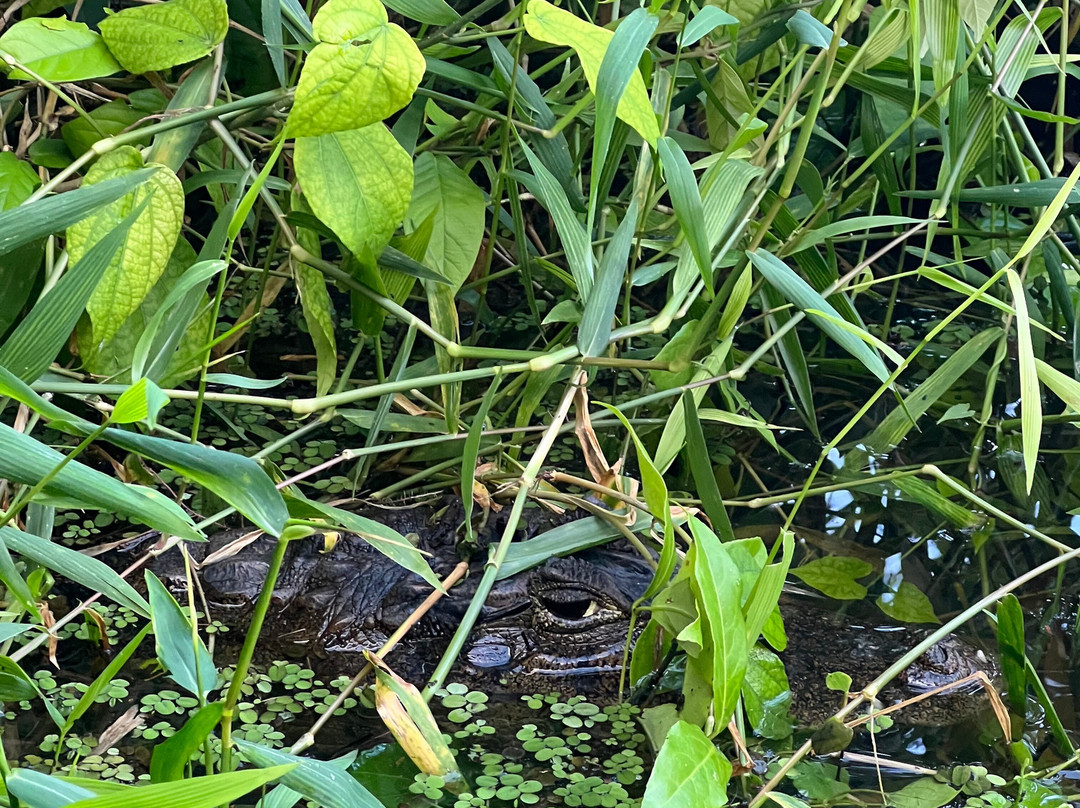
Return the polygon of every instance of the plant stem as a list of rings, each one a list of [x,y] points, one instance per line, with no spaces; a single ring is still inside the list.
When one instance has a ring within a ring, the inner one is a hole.
[[[221,720],[222,746],[222,772],[233,771],[231,728],[242,686],[252,661],[263,623],[268,612],[285,553],[289,543],[288,538],[278,538],[267,572],[265,583],[254,608],[250,625],[245,638],[224,703]]]
[[[430,699],[435,690],[441,687],[469,636],[495,580],[500,567],[506,556],[523,512],[524,505],[574,400],[577,390],[585,385],[586,375],[579,367],[574,372],[548,427],[520,478],[519,488],[499,543],[490,556],[475,594],[444,655],[423,692],[424,699]]]

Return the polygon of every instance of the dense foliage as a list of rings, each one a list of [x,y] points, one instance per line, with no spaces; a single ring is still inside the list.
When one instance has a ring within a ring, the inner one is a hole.
[[[421,773],[403,798],[467,805],[533,804],[534,790],[496,760],[467,799],[454,758],[422,698],[439,692],[469,718],[466,696],[441,688],[501,565],[542,562],[512,555],[513,531],[530,499],[609,515],[621,533],[639,532],[656,567],[627,681],[647,679],[674,644],[684,657],[681,699],[640,719],[659,751],[642,806],[699,806],[742,793],[754,804],[839,803],[846,790],[803,764],[809,742],[762,774],[738,758],[731,736],[790,737],[776,604],[788,574],[835,599],[873,601],[893,620],[941,624],[940,629],[839,711],[850,720],[926,646],[990,609],[1017,729],[1029,707],[1046,716],[1044,735],[1010,743],[997,728],[998,769],[916,781],[889,795],[895,805],[1063,803],[1061,773],[1077,763],[1068,730],[1026,656],[1024,613],[1012,592],[1030,584],[1070,596],[1060,572],[1080,551],[1068,518],[1080,507],[1074,422],[1080,415],[1077,115],[1076,20],[1056,5],[952,0],[588,3],[415,0],[169,0],[159,3],[31,1],[8,3],[1,16],[0,166],[0,494],[0,579],[4,587],[0,700],[43,708],[54,726],[47,750],[80,749],[79,718],[123,689],[115,679],[149,634],[176,690],[154,702],[191,716],[154,749],[147,785],[49,774],[50,765],[0,766],[9,805],[216,806],[273,785],[265,804],[379,805],[375,797],[334,763],[298,755],[317,735],[286,749],[243,712],[276,568],[274,563],[236,666],[215,661],[193,604],[180,604],[150,572],[139,588],[65,539],[96,539],[114,517],[197,542],[234,513],[278,539],[278,563],[288,541],[334,526],[355,532],[438,587],[426,560],[399,533],[323,501],[359,491],[380,500],[413,491],[463,491],[467,517],[511,498],[510,521],[448,654],[422,695],[373,657],[380,703]],[[134,633],[77,699],[35,671],[38,650],[88,609],[83,603],[56,621],[42,604],[56,576],[100,592]],[[915,554],[939,583],[934,600],[910,578]],[[816,533],[846,540],[800,556],[794,538]]]

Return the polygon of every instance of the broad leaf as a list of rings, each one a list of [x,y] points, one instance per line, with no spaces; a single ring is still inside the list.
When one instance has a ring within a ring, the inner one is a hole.
[[[288,753],[238,739],[236,745],[246,760],[258,767],[280,767],[284,764],[291,764],[295,767],[279,778],[282,784],[326,808],[383,808],[382,804],[350,774],[330,762],[295,756]]]
[[[362,128],[314,137],[297,137],[295,149],[296,172],[306,201],[317,216],[328,225],[354,255],[363,256],[368,250],[377,256],[404,217],[409,207],[413,182],[413,162],[382,123],[376,123]]]
[[[559,8],[544,0],[530,0],[524,19],[525,29],[530,36],[543,42],[572,48],[580,60],[587,80],[594,94],[598,94],[597,78],[605,53],[614,33],[584,20],[568,11]],[[658,124],[641,74],[634,74],[617,108],[618,117],[632,127],[651,145],[655,145],[660,134]]]
[[[169,0],[164,3],[127,8],[102,20],[99,26],[108,48],[127,71],[137,74],[155,70],[162,70],[198,59],[208,54],[226,37],[229,21],[226,0]]]
[[[176,733],[156,746],[153,751],[150,767],[151,780],[156,783],[181,780],[192,756],[201,746],[220,720],[224,704],[219,701],[204,706],[188,719]]]
[[[678,721],[669,731],[653,766],[640,808],[698,808],[723,805],[727,800],[726,788],[732,772],[732,766],[699,728],[684,721]]]
[[[90,30],[86,24],[61,18],[31,17],[14,24],[0,36],[0,50],[44,80],[54,82],[73,82],[104,77],[120,71],[121,67],[110,53],[100,35]],[[36,80],[23,70],[13,69],[7,77],[14,80]]]
[[[446,156],[425,152],[416,159],[412,197],[407,217],[415,226],[432,216],[432,230],[424,263],[436,270],[450,282],[450,291],[455,292],[464,282],[473,268],[483,238],[485,226],[485,201],[483,193],[464,171]]]
[[[195,632],[184,611],[157,577],[147,570],[145,576],[158,658],[177,684],[199,697],[204,697],[217,686],[217,670],[203,641]]]
[[[329,0],[314,17],[313,32],[319,43],[308,53],[297,87],[295,101],[288,120],[288,132],[294,137],[323,135],[357,129],[382,121],[408,104],[425,70],[425,61],[411,37],[399,26],[389,23],[385,7],[379,0]],[[377,149],[373,158],[383,153]]]
[[[44,493],[79,503],[83,506],[118,513],[159,530],[191,540],[202,540],[201,536],[184,510],[173,501],[151,488],[123,484],[112,477],[87,467],[76,460],[68,463],[54,475],[44,489]],[[64,455],[0,422],[0,477],[33,486],[53,473],[64,459]]]
[[[7,549],[94,591],[101,592],[118,604],[145,616],[150,615],[149,606],[142,596],[114,570],[96,558],[9,526],[0,528],[0,539]]]
[[[135,311],[164,271],[179,235],[184,209],[184,196],[180,182],[174,173],[162,165],[157,167],[150,180],[138,190],[103,208],[68,229],[68,249],[75,267],[94,245],[146,199],[147,204],[131,226],[118,253],[113,259],[90,299],[87,309],[94,326],[94,339],[98,344],[110,341],[128,316]],[[134,173],[144,167],[140,152],[132,147],[122,147],[102,156],[87,174],[83,184],[89,185]]]
[[[867,593],[866,588],[855,580],[870,574],[873,570],[872,565],[860,559],[840,556],[831,556],[814,560],[790,570],[792,574],[808,585],[835,599],[848,600],[856,600],[864,598]]]

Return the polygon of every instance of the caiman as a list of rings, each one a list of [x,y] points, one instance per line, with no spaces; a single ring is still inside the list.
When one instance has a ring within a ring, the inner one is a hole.
[[[610,545],[557,559],[496,583],[452,675],[482,688],[509,693],[577,692],[600,696],[618,686],[633,605],[652,580],[653,570],[638,554]],[[303,658],[314,669],[332,675],[355,672],[364,662],[362,651],[377,649],[431,592],[431,586],[355,536],[342,534],[331,544],[318,535],[289,543],[259,645],[266,659]],[[815,726],[842,706],[844,695],[825,688],[826,673],[841,670],[851,675],[856,692],[929,633],[914,627],[859,625],[841,621],[825,609],[781,603],[788,643],[782,654],[792,693],[791,714],[800,723]],[[199,592],[195,603],[209,607],[210,617],[242,632],[263,585],[276,540],[263,535],[232,553],[229,549],[245,531],[225,531],[204,544],[186,545],[198,568]],[[391,667],[415,683],[426,683],[475,592],[486,553],[479,553],[470,574],[413,627],[403,644],[386,658]],[[879,696],[885,706],[984,671],[993,676],[994,667],[976,647],[952,635],[928,650]],[[365,511],[403,534],[415,534],[435,573],[443,578],[459,561],[454,541],[461,508],[431,525],[434,508]],[[897,718],[908,724],[941,725],[954,723],[984,708],[988,702],[979,687],[965,685],[902,709]],[[179,596],[188,586],[180,551],[172,550],[151,561],[150,568]],[[499,537],[505,517],[493,515],[480,535],[480,546]],[[551,521],[524,519],[526,533],[545,529]]]

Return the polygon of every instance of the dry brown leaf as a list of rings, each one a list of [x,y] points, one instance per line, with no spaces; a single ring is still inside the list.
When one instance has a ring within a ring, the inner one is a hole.
[[[588,470],[594,481],[605,487],[612,487],[616,474],[604,456],[595,432],[592,427],[588,409],[588,396],[584,385],[579,385],[574,395],[575,417],[575,433],[579,440]]]
[[[144,724],[144,717],[139,711],[139,705],[133,705],[115,721],[100,734],[98,744],[92,751],[91,755],[101,755],[116,744],[136,728]]]

